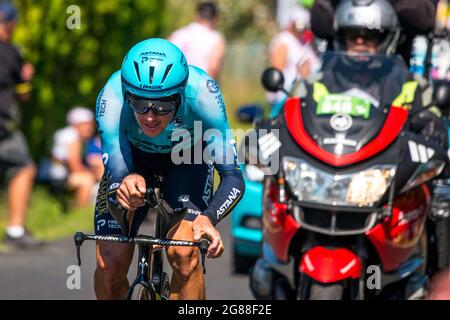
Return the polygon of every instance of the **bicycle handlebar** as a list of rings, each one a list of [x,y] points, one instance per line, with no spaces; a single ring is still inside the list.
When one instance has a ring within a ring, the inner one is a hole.
[[[202,263],[203,273],[206,274],[205,260],[207,251],[210,244],[210,241],[206,239],[202,239],[199,241],[190,241],[171,239],[162,239],[156,238],[151,236],[139,235],[135,237],[117,236],[88,235],[81,232],[76,232],[74,236],[74,240],[77,251],[78,266],[81,266],[81,247],[84,241],[89,240],[114,242],[123,243],[148,244],[152,245],[169,246],[190,246],[199,248],[201,255],[202,259]]]

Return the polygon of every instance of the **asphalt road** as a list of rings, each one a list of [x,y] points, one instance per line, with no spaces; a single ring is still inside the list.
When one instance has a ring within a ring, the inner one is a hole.
[[[53,299],[64,300],[95,299],[93,288],[93,273],[95,269],[95,244],[91,241],[86,241],[82,248],[81,288],[69,290],[66,285],[69,275],[66,270],[72,265],[76,265],[76,251],[71,238],[51,243],[38,251],[14,251],[0,250],[0,299]],[[248,275],[233,275],[231,271],[231,246],[229,218],[219,224],[219,230],[222,235],[226,250],[223,256],[218,259],[206,259],[206,273],[207,299],[253,299],[248,286]],[[136,273],[136,267],[134,262],[128,276],[131,281]],[[152,226],[146,225],[141,231],[150,231]]]

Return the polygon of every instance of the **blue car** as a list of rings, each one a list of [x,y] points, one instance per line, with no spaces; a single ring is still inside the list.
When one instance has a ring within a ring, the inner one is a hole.
[[[232,228],[231,230],[233,242],[233,268],[236,273],[247,273],[249,269],[260,255],[262,236],[262,203],[263,187],[262,183],[263,173],[257,167],[250,165],[242,165],[241,168],[243,173],[246,189],[243,197],[234,209],[231,216],[232,220]]]
[[[236,273],[247,273],[260,255],[262,238],[262,214],[263,186],[262,181],[265,174],[254,165],[241,165],[241,169],[243,173],[246,188],[243,198],[238,204],[233,211],[232,218],[232,230],[231,230],[233,242],[233,268]],[[250,104],[239,108],[237,114],[237,120],[244,122],[252,122],[256,119],[261,119],[263,116],[263,108],[259,105]],[[281,111],[286,99],[283,98],[273,106],[269,116],[271,118],[276,117]]]

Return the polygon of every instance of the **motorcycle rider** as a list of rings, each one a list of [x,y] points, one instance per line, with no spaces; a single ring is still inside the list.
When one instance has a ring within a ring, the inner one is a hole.
[[[333,72],[322,74],[309,80],[308,82],[318,81],[334,86],[344,83],[351,77],[357,77],[357,79],[349,79],[354,83],[359,83],[362,89],[375,96],[380,92],[382,84],[385,91],[392,91],[385,83],[393,72],[405,72],[400,70],[381,71],[380,77],[367,79],[359,68],[377,68],[377,64],[373,62],[371,55],[384,55],[391,56],[395,54],[400,36],[400,25],[394,7],[386,0],[374,0],[369,3],[344,0],[337,6],[334,21],[334,34],[333,45],[336,51],[344,51],[350,56],[354,56],[354,59],[341,59],[342,63],[337,65]],[[410,130],[433,140],[440,146],[447,148],[448,142],[447,130],[445,124],[435,113],[428,110],[424,110],[411,119]],[[411,91],[408,95],[412,98],[410,102],[412,112],[419,110],[431,103],[432,88],[427,86],[427,82],[414,79],[408,72],[405,76],[405,82],[411,83],[408,87]],[[294,91],[296,96],[305,91],[301,81]],[[389,96],[395,96],[396,92],[388,93]],[[363,64],[361,59],[366,59],[367,63]],[[391,67],[398,69],[395,65]]]
[[[357,87],[358,91],[373,96],[378,101],[385,101],[387,106],[391,105],[396,97],[404,99],[397,106],[404,106],[411,113],[418,112],[408,120],[406,125],[409,130],[434,142],[436,147],[447,149],[448,141],[446,126],[438,116],[424,107],[431,103],[430,89],[413,79],[402,59],[394,56],[398,42],[400,31],[399,22],[394,9],[387,0],[376,0],[364,3],[347,0],[343,0],[337,7],[334,22],[334,37],[333,42],[334,48],[343,54],[335,53],[337,58],[330,61],[324,59],[324,63],[336,63],[332,68],[323,68],[324,71],[308,79],[297,82],[291,91],[293,97],[301,97],[301,101],[313,99],[315,87],[322,88],[331,93],[342,93],[347,88]],[[266,298],[271,291],[269,279],[270,268],[263,259],[258,260],[251,275],[251,288],[256,297]],[[257,130],[262,128],[286,130],[285,114],[274,119],[259,124]],[[393,83],[393,79],[402,79],[402,83]],[[320,86],[313,86],[319,82]]]

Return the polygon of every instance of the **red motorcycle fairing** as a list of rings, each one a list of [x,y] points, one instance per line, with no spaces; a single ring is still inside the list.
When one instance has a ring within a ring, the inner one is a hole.
[[[392,143],[401,131],[408,116],[408,111],[401,107],[395,106],[391,106],[383,127],[376,137],[358,151],[350,154],[341,155],[337,155],[327,151],[320,147],[308,134],[304,127],[300,104],[300,98],[296,97],[287,99],[284,109],[286,124],[292,136],[299,146],[314,157],[328,164],[338,167],[358,163],[380,152]]]
[[[413,254],[416,249],[426,223],[426,218],[431,205],[431,198],[429,189],[425,184],[420,187],[400,195],[395,198],[393,205],[393,213],[391,217],[385,218],[383,222],[377,225],[366,233],[366,235],[374,246],[380,258],[384,272],[393,271],[409,258]]]
[[[264,235],[278,261],[283,262],[288,261],[289,255],[289,247],[292,239],[297,232],[300,226],[294,219],[292,216],[287,213],[287,204],[273,203],[270,212],[264,215]]]
[[[280,262],[287,262],[289,258],[289,246],[294,236],[300,228],[300,224],[289,214],[287,212],[287,205],[277,201],[278,197],[278,187],[275,183],[271,183],[269,179],[267,182],[266,180],[265,193],[263,199],[263,229],[264,241],[270,244],[269,248],[273,256]]]
[[[304,254],[299,265],[299,272],[303,273],[315,280],[322,283],[332,283],[344,280],[349,278],[356,279],[361,276],[362,268],[362,263],[360,259],[356,254],[349,250],[344,248],[333,248],[329,249],[321,246],[318,246],[311,249]]]

